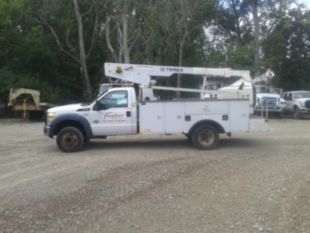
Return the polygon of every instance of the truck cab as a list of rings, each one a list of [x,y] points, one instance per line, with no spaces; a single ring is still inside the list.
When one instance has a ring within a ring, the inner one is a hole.
[[[137,134],[137,109],[136,96],[134,88],[112,88],[104,94],[100,96],[89,104],[77,104],[55,107],[48,110],[46,116],[45,134],[51,138],[57,135],[57,144],[63,151],[78,150],[82,148],[84,143],[88,141],[91,138],[102,137],[116,135],[120,135]],[[83,139],[83,143],[79,142],[82,137]],[[74,126],[77,130],[71,130]],[[81,133],[75,133],[78,129]]]
[[[283,93],[283,97],[285,101],[284,111],[287,113],[292,113],[294,117],[295,118],[299,119],[300,118],[304,115],[310,115],[310,91],[288,91],[290,92],[285,92]]]

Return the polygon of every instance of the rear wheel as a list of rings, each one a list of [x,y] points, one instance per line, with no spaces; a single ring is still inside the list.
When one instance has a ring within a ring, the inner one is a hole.
[[[84,142],[84,137],[80,130],[78,128],[74,127],[65,127],[58,133],[56,141],[59,148],[61,150],[64,152],[75,152],[79,151],[83,148]]]
[[[217,130],[212,127],[205,125],[203,125],[194,130],[194,131],[191,138],[193,145],[197,148],[201,150],[210,150],[215,148],[218,143],[219,139],[219,135]]]

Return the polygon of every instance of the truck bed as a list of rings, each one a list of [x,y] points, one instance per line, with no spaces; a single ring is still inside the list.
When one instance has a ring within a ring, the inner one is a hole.
[[[223,127],[226,133],[237,132],[242,132],[249,131],[249,100],[245,99],[220,99],[204,100],[198,99],[200,100],[191,100],[183,101],[185,100],[146,102],[139,105],[140,123],[140,133],[147,134],[165,134],[188,133],[192,126],[197,123],[204,120],[215,121]]]

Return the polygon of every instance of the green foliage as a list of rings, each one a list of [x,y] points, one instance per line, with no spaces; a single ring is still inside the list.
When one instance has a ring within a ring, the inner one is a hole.
[[[98,86],[103,80],[102,66],[105,61],[115,61],[107,45],[105,30],[107,20],[110,16],[110,37],[112,45],[118,52],[122,49],[120,45],[121,32],[119,31],[122,13],[128,16],[128,40],[130,47],[130,63],[173,65],[178,65],[180,61],[180,45],[184,37],[184,43],[182,61],[182,66],[207,66],[216,67],[227,66],[239,69],[246,69],[263,71],[267,68],[272,68],[277,75],[276,84],[287,89],[310,89],[310,46],[310,34],[309,10],[301,7],[289,7],[290,1],[259,1],[260,24],[261,28],[261,50],[259,68],[254,65],[255,46],[253,34],[253,23],[251,19],[251,8],[247,0],[184,0],[180,1],[152,0],[104,0],[100,1],[86,0],[78,0],[83,20],[85,46],[87,51],[91,46],[93,33],[96,34],[94,48],[88,57],[87,62],[90,79],[93,89],[93,95],[82,95],[82,86],[80,70],[80,64],[61,49],[47,24],[53,27],[63,48],[75,57],[79,58],[79,46],[77,25],[73,7],[72,0],[65,1],[59,0],[48,1],[44,0],[2,0],[0,4],[0,99],[7,101],[10,88],[24,87],[39,90],[43,101],[48,101],[64,103],[76,100],[89,99],[96,94]],[[197,87],[199,80],[193,78],[181,79],[184,87]],[[176,84],[176,79],[159,79],[160,84],[172,86]],[[96,12],[99,18],[97,28],[94,27]]]
[[[7,101],[9,94],[10,89],[13,88],[26,88],[38,90],[41,92],[41,100],[44,101],[54,102],[59,98],[59,94],[60,90],[57,88],[53,88],[48,82],[44,81],[37,77],[31,77],[27,75],[20,74],[16,74],[11,71],[6,69],[2,69],[1,71],[0,69],[0,94],[2,97],[2,101]]]
[[[310,69],[310,20],[309,22],[310,15],[310,11],[304,11],[304,9],[296,8],[289,11],[287,15],[279,20],[279,22],[272,33],[270,33],[264,42],[263,46],[267,64],[275,71],[278,77],[277,84],[284,88],[289,90],[300,89],[310,89],[310,75],[309,77]]]

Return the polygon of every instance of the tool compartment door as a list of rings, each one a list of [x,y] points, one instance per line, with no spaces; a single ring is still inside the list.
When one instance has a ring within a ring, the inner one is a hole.
[[[180,133],[184,131],[185,117],[184,111],[185,105],[183,102],[168,102],[166,103],[165,104],[165,130],[167,134],[169,134]]]
[[[163,103],[153,102],[146,102],[145,104],[141,104],[139,107],[139,113],[140,133],[147,134],[164,134],[165,132],[165,108]]]
[[[230,101],[230,132],[245,132],[249,130],[249,104],[248,100],[240,100],[238,101]]]

